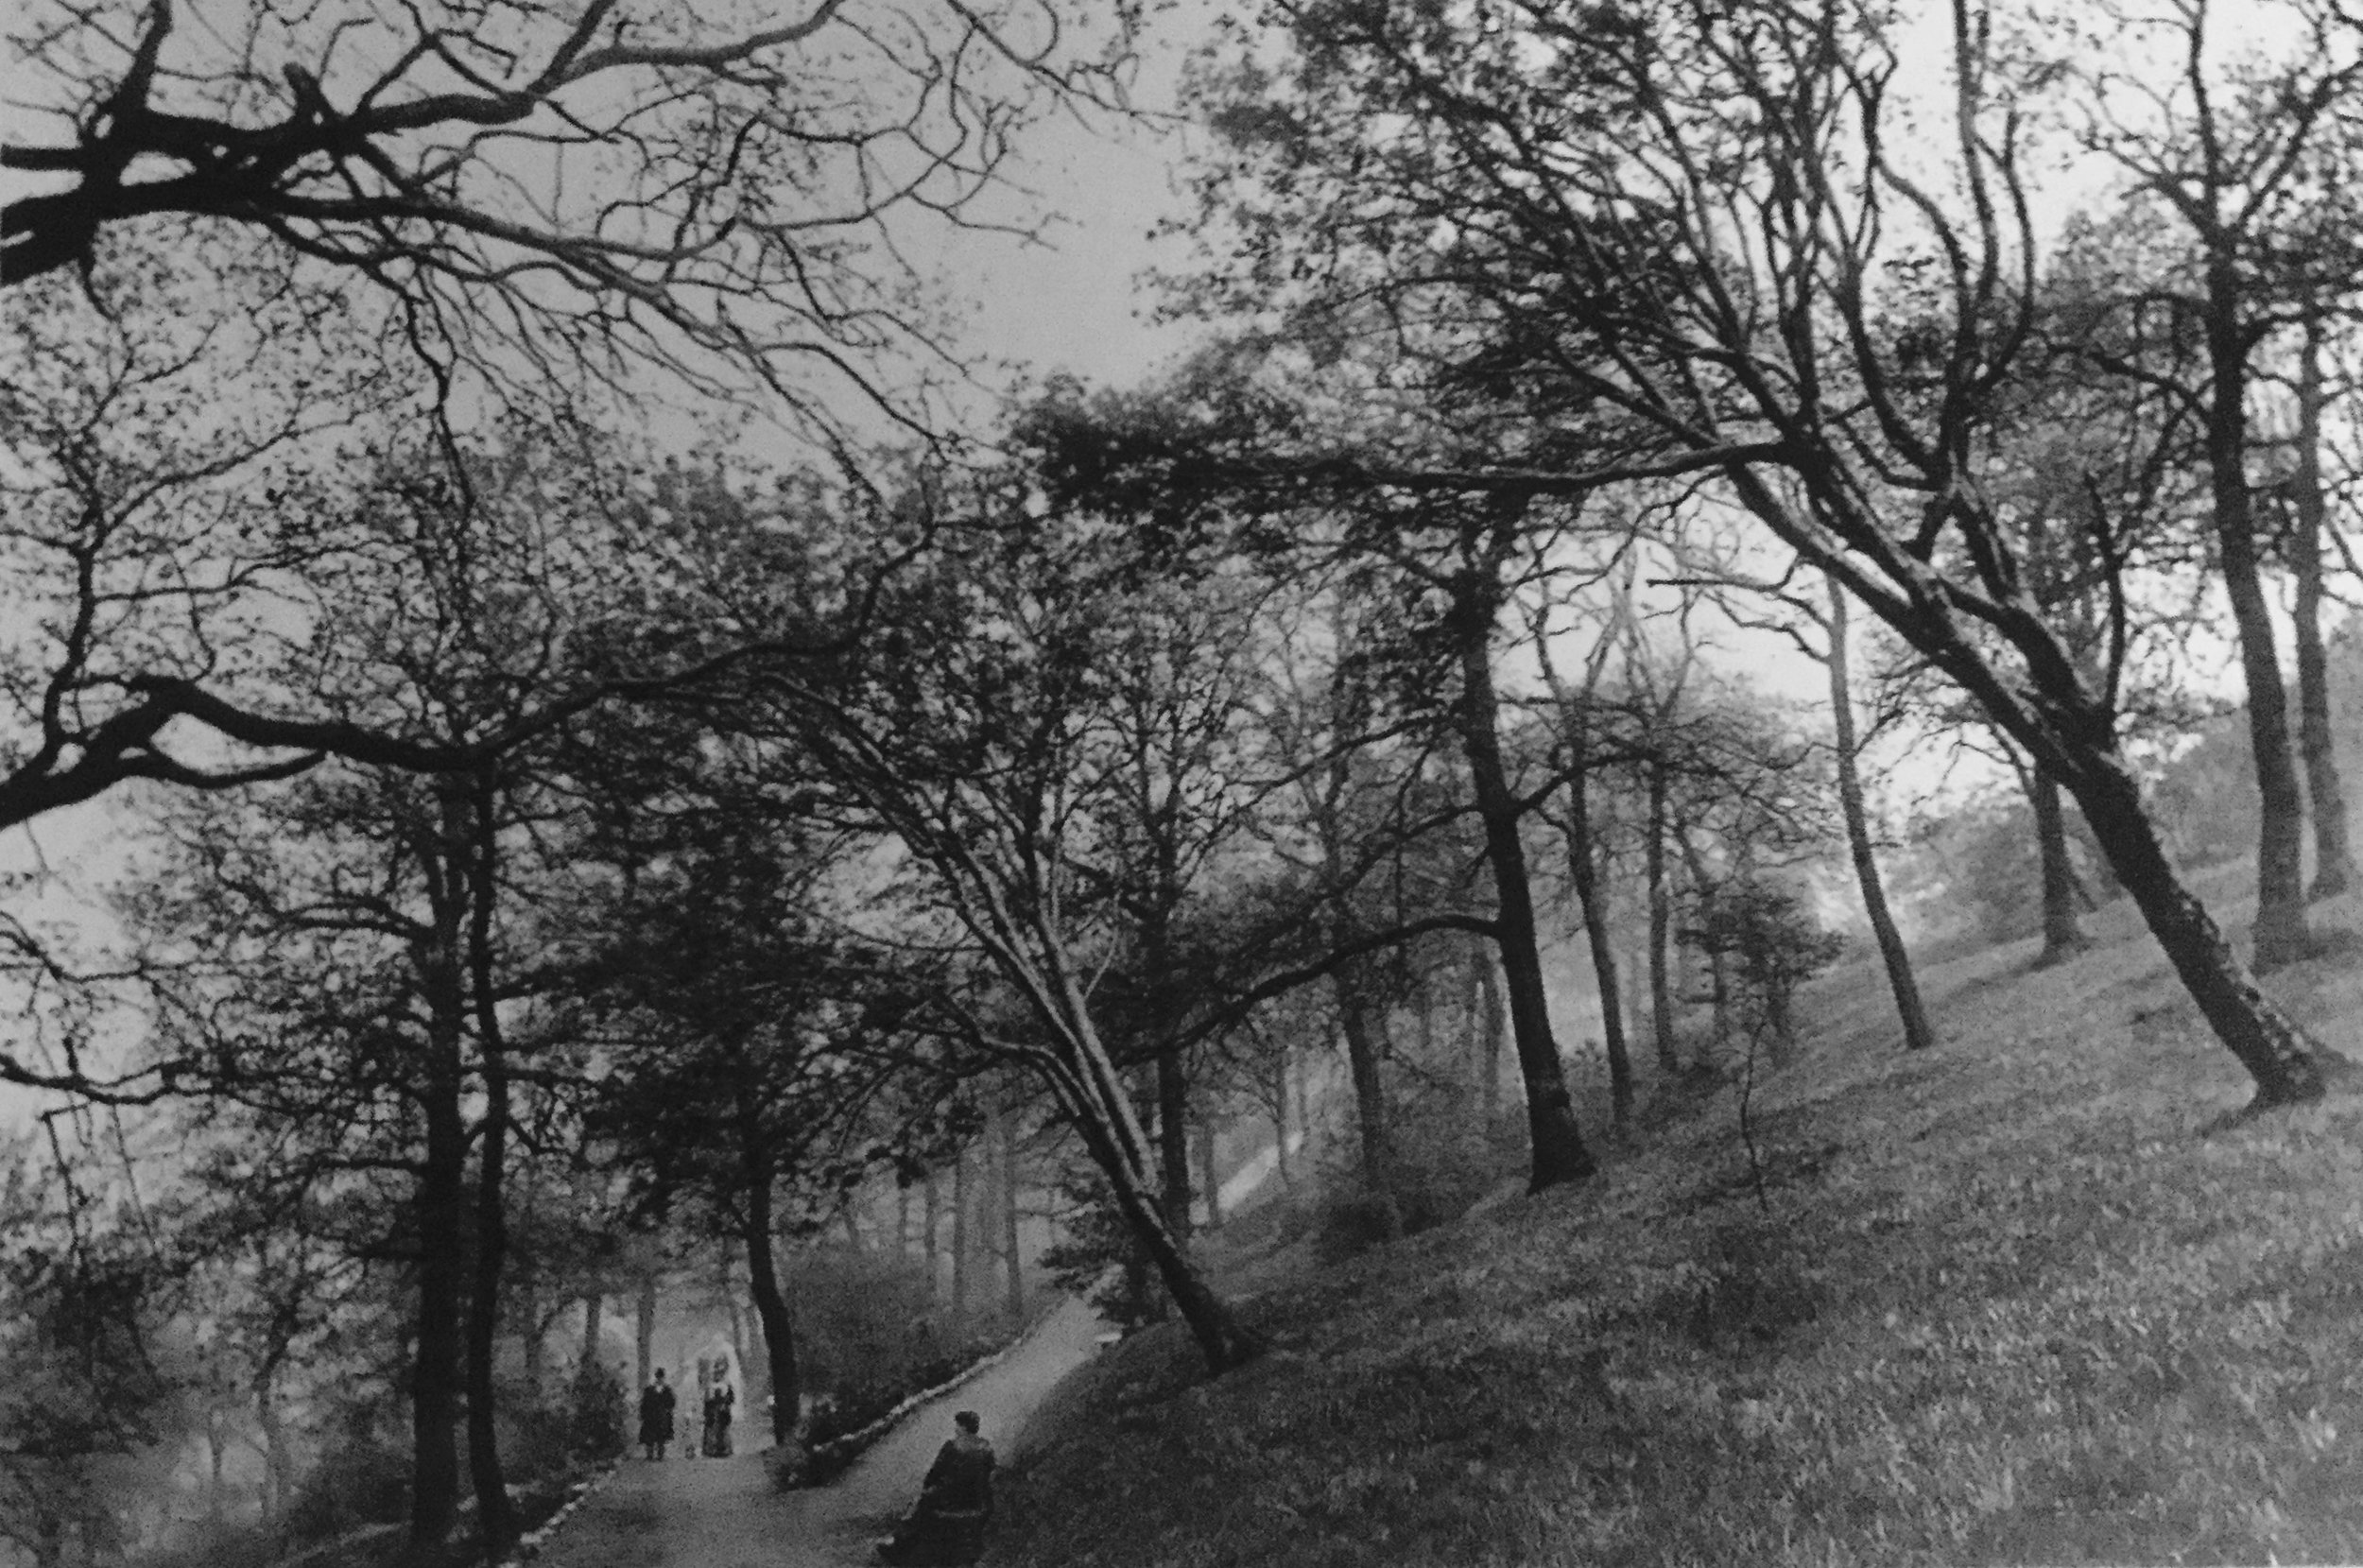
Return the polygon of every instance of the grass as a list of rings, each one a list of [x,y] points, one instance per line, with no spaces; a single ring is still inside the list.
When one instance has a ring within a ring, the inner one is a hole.
[[[997,1561],[1072,1565],[1689,1564],[2363,1561],[2363,1094],[2348,1074],[2324,1102],[2204,1132],[2248,1094],[2238,1065],[2206,1033],[2154,947],[2112,909],[2093,952],[2030,974],[2031,943],[1959,956],[1923,974],[1945,1044],[1906,1059],[1871,975],[1857,971],[1815,991],[1806,1053],[1757,1091],[1769,1186],[1759,1204],[1725,1094],[1627,1149],[1585,1188],[1507,1203],[1322,1272],[1300,1266],[1249,1303],[1276,1348],[1249,1369],[1210,1382],[1171,1330],[1139,1335],[1088,1369],[1035,1430],[1051,1434],[1012,1477]],[[2350,955],[2276,975],[2271,989],[2328,1042],[2363,1055],[2363,967]]]

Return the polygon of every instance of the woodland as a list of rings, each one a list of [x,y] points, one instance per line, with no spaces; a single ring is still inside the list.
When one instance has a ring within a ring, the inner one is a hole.
[[[1503,1184],[1578,1217],[1617,1164],[1644,1171],[1673,1106],[1734,1095],[1751,1180],[1768,1179],[1749,1106],[1812,1047],[1800,999],[1841,965],[1868,989],[1883,1058],[1947,1053],[1921,971],[2003,939],[2033,944],[2005,985],[2049,996],[2110,911],[2130,912],[2242,1100],[2191,1109],[2224,1129],[2307,1113],[2352,1066],[2277,989],[2356,949],[2322,903],[2354,890],[2333,691],[2352,691],[2363,21],[2337,0],[1268,0],[1235,16],[1121,0],[427,0],[26,1],[14,15],[0,226],[0,1549],[31,1565],[262,1561],[374,1525],[405,1563],[499,1559],[534,1525],[549,1485],[616,1451],[665,1291],[727,1322],[782,1468],[1021,1326],[1049,1283],[1088,1293],[1119,1330],[1159,1324],[1217,1388],[1271,1353],[1264,1310],[1208,1260],[1241,1170],[1314,1199],[1338,1256],[1431,1230]],[[1187,203],[1142,303],[1198,333],[1191,353],[1121,387],[985,362],[955,305],[957,248],[1073,218],[1027,152],[1054,126],[1165,126]],[[1187,54],[1176,105],[1141,99],[1151,46]],[[636,1367],[600,1348],[631,1318]]]

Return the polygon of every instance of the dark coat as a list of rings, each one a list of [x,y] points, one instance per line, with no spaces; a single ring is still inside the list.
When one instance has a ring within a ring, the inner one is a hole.
[[[652,1385],[642,1393],[639,1409],[640,1443],[647,1444],[672,1441],[674,1435],[675,1391],[668,1386]]]
[[[926,1512],[991,1512],[992,1508],[992,1477],[997,1461],[992,1445],[981,1437],[961,1433],[944,1444],[923,1483],[921,1508]]]

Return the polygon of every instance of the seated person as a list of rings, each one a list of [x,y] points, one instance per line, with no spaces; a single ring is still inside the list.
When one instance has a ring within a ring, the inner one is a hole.
[[[992,1512],[992,1478],[996,1460],[992,1446],[979,1435],[980,1419],[975,1411],[960,1411],[955,1416],[956,1435],[941,1447],[924,1480],[917,1505],[894,1535],[877,1543],[878,1559],[888,1564],[972,1564],[981,1556],[985,1530]]]

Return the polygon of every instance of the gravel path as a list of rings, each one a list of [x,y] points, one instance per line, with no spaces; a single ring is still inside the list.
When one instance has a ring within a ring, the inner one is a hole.
[[[869,1543],[908,1508],[935,1454],[950,1434],[953,1410],[974,1408],[1006,1462],[1023,1441],[1025,1421],[1055,1383],[1092,1355],[1102,1327],[1087,1305],[1070,1301],[1053,1312],[1015,1352],[946,1398],[922,1407],[836,1483],[825,1488],[783,1492],[772,1486],[762,1452],[718,1460],[673,1458],[660,1464],[633,1458],[568,1519],[546,1547],[534,1568],[840,1568],[871,1561]]]

